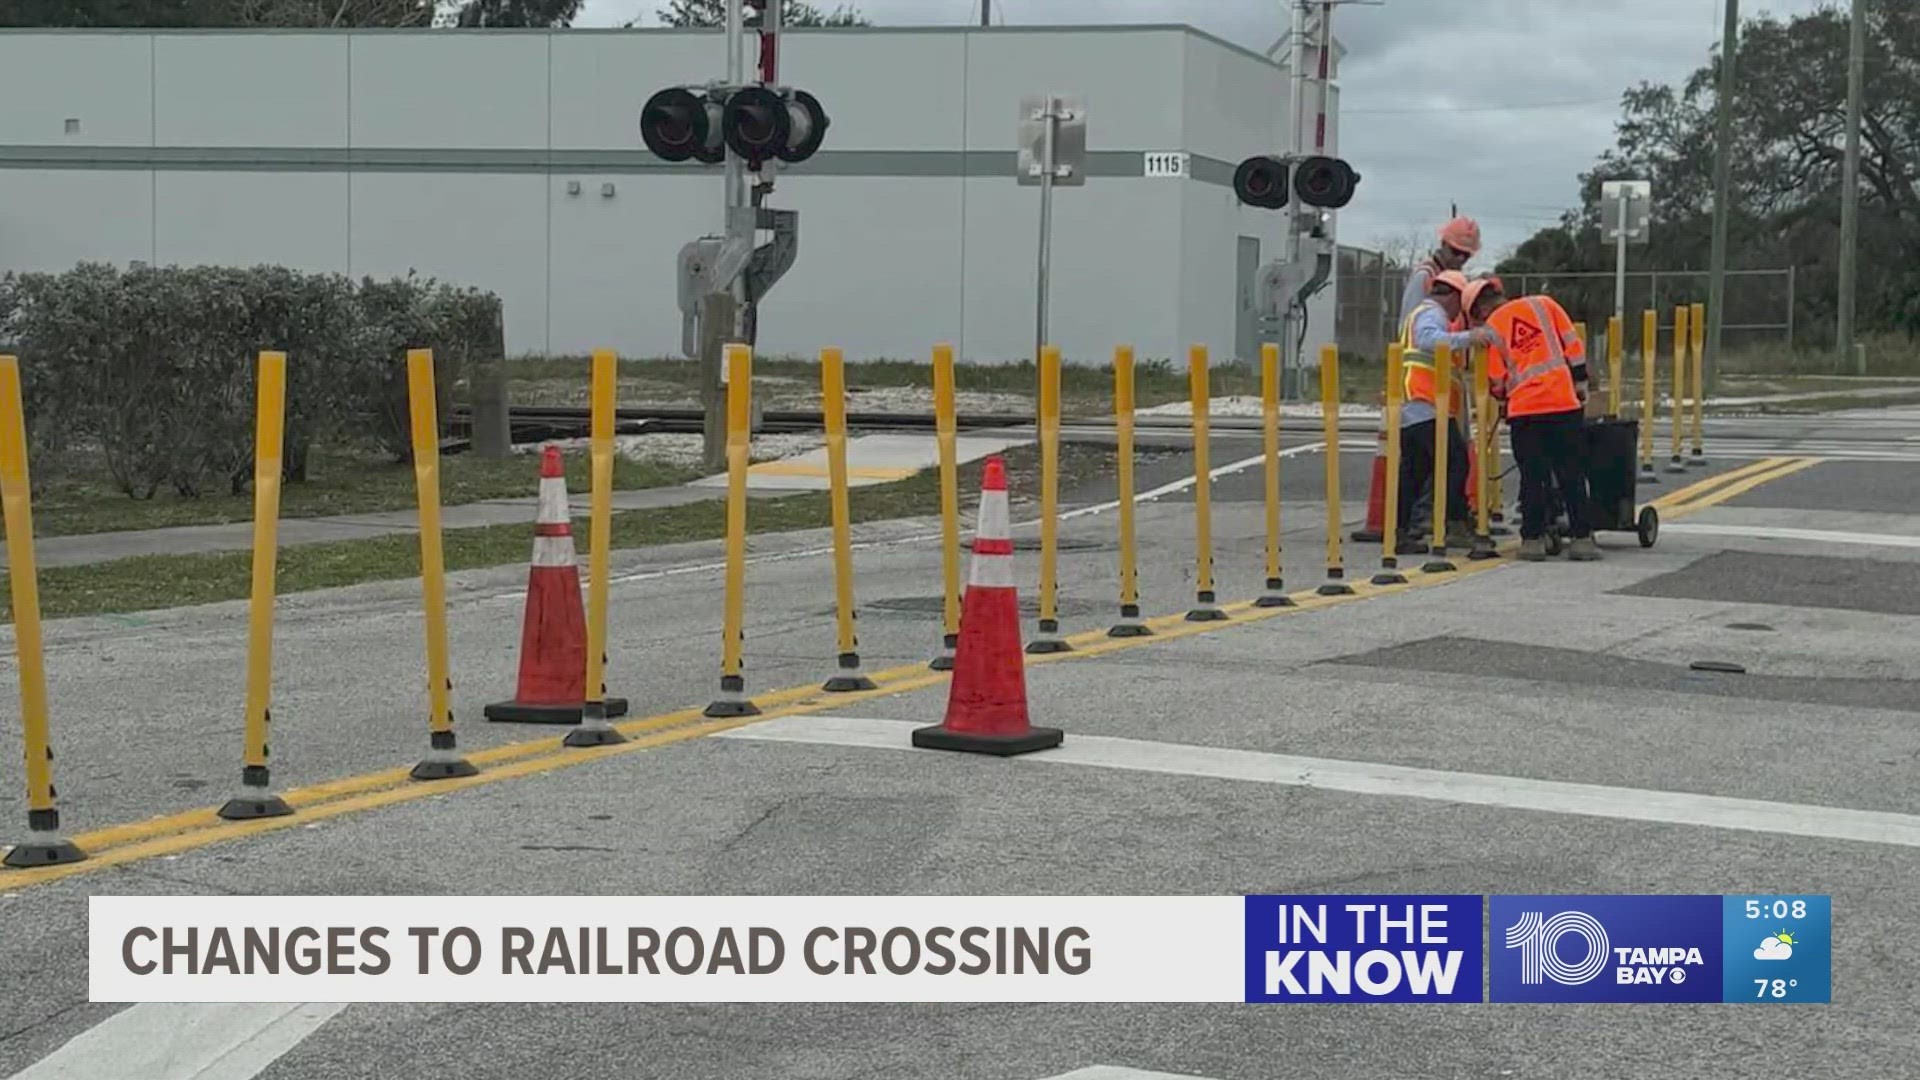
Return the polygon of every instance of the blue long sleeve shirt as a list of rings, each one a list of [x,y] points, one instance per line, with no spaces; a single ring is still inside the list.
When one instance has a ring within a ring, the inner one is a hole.
[[[1454,351],[1453,375],[1456,385],[1466,372],[1462,360],[1470,351],[1472,337],[1469,331],[1452,331],[1444,311],[1435,303],[1423,305],[1416,309],[1412,322],[1411,343],[1414,350],[1431,357],[1439,345],[1446,344]],[[1437,414],[1433,404],[1425,401],[1408,400],[1403,403],[1401,421],[1404,427],[1434,419]]]

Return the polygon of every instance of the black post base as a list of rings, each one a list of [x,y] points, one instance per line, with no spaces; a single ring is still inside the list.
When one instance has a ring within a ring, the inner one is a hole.
[[[572,748],[587,748],[625,743],[628,739],[617,730],[611,727],[583,727],[567,733],[562,744]]]
[[[1294,607],[1298,605],[1291,597],[1278,593],[1268,593],[1261,596],[1254,601],[1254,608],[1268,609]]]
[[[229,820],[247,820],[291,815],[295,811],[280,796],[269,793],[263,793],[258,795],[243,795],[232,798],[217,811],[219,817]]]
[[[864,675],[837,675],[828,679],[823,685],[823,690],[830,692],[852,692],[877,689],[877,685],[872,679]]]
[[[478,775],[480,770],[464,758],[429,759],[424,760],[414,766],[410,773],[412,779],[426,781],[461,778]]]
[[[1132,638],[1153,636],[1153,630],[1141,623],[1123,623],[1114,625],[1106,635],[1111,638]]]
[[[703,715],[712,718],[732,718],[759,715],[762,711],[749,700],[739,700],[721,699],[713,702],[704,710]]]
[[[1034,640],[1027,645],[1024,651],[1028,654],[1038,655],[1070,652],[1073,648],[1066,642],[1058,638],[1043,638]]]
[[[85,860],[88,856],[76,844],[64,839],[32,840],[13,846],[0,863],[6,867],[22,869],[67,864]]]
[[[956,733],[939,724],[913,730],[911,737],[913,747],[985,754],[1006,757],[1056,747],[1063,743],[1063,730],[1054,728],[1030,727],[1026,733],[1015,736],[990,736]]]
[[[1383,570],[1370,578],[1371,584],[1378,586],[1406,584],[1408,579],[1396,570]]]

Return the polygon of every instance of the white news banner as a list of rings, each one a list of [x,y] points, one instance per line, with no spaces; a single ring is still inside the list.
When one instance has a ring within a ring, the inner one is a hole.
[[[846,1002],[1238,1002],[1246,999],[1243,897],[961,897],[771,896],[767,897],[365,896],[136,897],[98,896],[90,898],[90,999],[97,1002],[511,1001]]]

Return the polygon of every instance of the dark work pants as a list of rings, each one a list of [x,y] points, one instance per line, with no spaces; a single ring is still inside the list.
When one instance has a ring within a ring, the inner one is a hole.
[[[1414,516],[1416,504],[1433,487],[1435,438],[1434,422],[1430,420],[1403,427],[1401,431],[1401,469],[1396,514],[1399,529],[1417,539],[1419,535],[1413,531],[1423,519],[1430,534],[1432,518],[1431,500],[1426,514],[1418,519]],[[1447,519],[1450,523],[1468,520],[1466,497],[1468,466],[1468,447],[1457,425],[1449,424]]]
[[[1583,427],[1584,410],[1578,409],[1563,412],[1510,418],[1511,444],[1520,474],[1521,536],[1526,540],[1545,536],[1549,506],[1549,483],[1558,486],[1569,524],[1569,536],[1576,538],[1590,536]]]

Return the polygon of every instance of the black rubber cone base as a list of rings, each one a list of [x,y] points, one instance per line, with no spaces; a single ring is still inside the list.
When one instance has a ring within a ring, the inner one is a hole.
[[[30,841],[16,845],[10,849],[0,864],[12,868],[29,868],[59,865],[83,861],[88,857],[76,844],[66,840]]]
[[[987,736],[956,733],[939,724],[913,730],[911,738],[913,747],[984,754],[1007,757],[1061,746],[1064,737],[1061,729],[1030,727],[1026,733],[1016,736]]]
[[[1267,609],[1292,607],[1297,606],[1295,601],[1283,594],[1264,594],[1255,600],[1253,607]]]
[[[928,666],[930,670],[939,671],[951,671],[954,666],[954,658],[950,655],[941,655],[930,661]]]
[[[877,685],[872,679],[862,675],[835,675],[827,680],[823,685],[823,689],[828,692],[852,692],[877,689]]]
[[[1444,558],[1435,557],[1421,567],[1422,571],[1430,574],[1455,572],[1458,568],[1454,563]]]
[[[1028,654],[1039,655],[1071,652],[1072,648],[1066,641],[1056,638],[1047,638],[1031,641],[1024,650]]]
[[[231,799],[217,811],[219,817],[230,820],[244,820],[291,815],[294,811],[280,796],[271,794],[237,796]]]
[[[704,715],[711,718],[732,718],[759,715],[762,711],[749,700],[716,700],[706,707]]]
[[[1205,622],[1224,621],[1228,619],[1228,615],[1222,610],[1216,607],[1195,608],[1185,614],[1185,621],[1192,622]]]
[[[563,740],[563,745],[574,748],[588,748],[600,746],[621,744],[627,742],[627,738],[616,729],[609,727],[583,727],[568,733]]]
[[[1109,630],[1107,636],[1111,638],[1132,638],[1153,636],[1153,631],[1148,627],[1139,623],[1122,623],[1114,626]]]
[[[542,704],[525,704],[515,701],[486,705],[482,713],[488,721],[499,722],[563,725],[581,724],[583,707],[579,704],[546,705]],[[625,698],[607,697],[604,701],[605,717],[616,718],[628,715],[628,702]]]
[[[1373,576],[1370,580],[1373,585],[1380,586],[1406,584],[1408,580],[1404,575],[1396,571],[1381,571]]]
[[[1336,581],[1323,584],[1316,589],[1317,594],[1323,596],[1333,596],[1354,595],[1354,590],[1352,585]]]
[[[411,779],[426,781],[460,778],[478,775],[480,770],[464,758],[425,760],[415,765],[410,772]]]

